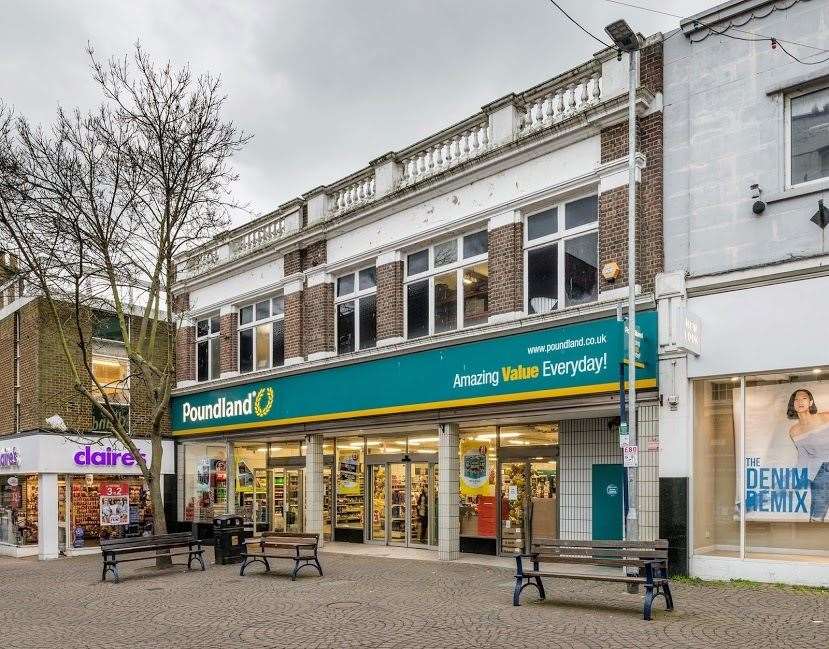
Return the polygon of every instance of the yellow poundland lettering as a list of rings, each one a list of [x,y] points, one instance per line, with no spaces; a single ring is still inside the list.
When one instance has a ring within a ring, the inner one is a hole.
[[[540,369],[538,365],[530,366],[517,365],[519,366],[503,366],[501,369],[502,376],[504,382],[512,381],[531,380],[539,377]]]

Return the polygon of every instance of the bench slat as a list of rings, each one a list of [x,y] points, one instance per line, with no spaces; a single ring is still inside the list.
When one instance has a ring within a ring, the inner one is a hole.
[[[584,557],[574,557],[570,558],[564,557],[555,557],[539,556],[539,564],[569,564],[592,565],[598,565],[610,567],[637,566],[642,567],[646,566],[646,561],[634,558],[616,558],[608,559]]]
[[[142,556],[140,557],[117,558],[113,560],[116,563],[130,562],[135,561],[148,560],[156,558],[155,556]],[[195,550],[192,552],[178,552],[161,555],[158,555],[163,557],[184,556],[189,556],[192,554],[200,554],[204,551],[200,550]]]
[[[662,539],[651,541],[595,540],[568,540],[539,538],[534,540],[533,546],[565,547],[596,548],[626,548],[657,549],[668,549],[669,545],[667,540]]]
[[[630,577],[622,575],[601,575],[585,573],[575,573],[536,571],[525,572],[523,576],[536,577],[534,576],[545,577],[583,580],[600,581],[622,583],[636,583],[643,584],[648,583],[644,577]],[[655,577],[654,582],[667,581]]]
[[[608,558],[625,557],[647,559],[668,558],[668,550],[615,549],[607,548],[565,548],[539,547],[533,546],[534,553],[550,557],[585,557]]]
[[[151,545],[131,546],[111,548],[102,548],[102,552],[109,554],[127,554],[139,552],[156,552],[170,549],[185,548],[190,547],[191,543],[189,542],[178,542],[161,545]],[[196,543],[192,543],[192,545],[199,545]]]

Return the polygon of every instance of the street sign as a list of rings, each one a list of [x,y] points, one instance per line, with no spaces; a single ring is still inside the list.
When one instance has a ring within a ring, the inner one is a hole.
[[[630,436],[627,422],[622,422],[619,426],[619,446],[622,447],[628,446],[630,443]]]
[[[641,350],[644,334],[637,324],[635,331],[635,353],[634,355],[636,367],[643,368],[642,355]],[[623,325],[623,362],[628,365],[629,362],[629,334],[628,319],[625,317]]]
[[[623,447],[623,463],[625,468],[634,468],[638,467],[638,454],[639,450],[638,446],[628,445]]]

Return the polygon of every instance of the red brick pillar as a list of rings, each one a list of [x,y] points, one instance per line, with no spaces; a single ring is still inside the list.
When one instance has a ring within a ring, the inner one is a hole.
[[[377,321],[377,347],[401,343],[404,339],[403,304],[403,262],[400,252],[392,252],[379,255],[376,262],[376,269],[377,291],[376,295]]]
[[[238,310],[233,306],[223,306],[220,312],[220,378],[230,378],[238,375]]]
[[[296,279],[284,285],[284,343],[285,365],[293,365],[304,362],[303,345],[303,279]]]
[[[489,302],[489,322],[503,322],[517,319],[524,315],[523,246],[523,223],[521,213],[514,210],[492,217],[488,222],[488,254],[489,276],[488,288]]]
[[[196,329],[193,323],[186,319],[177,327],[176,334],[176,382],[179,387],[193,383],[196,379],[195,338],[195,333]]]
[[[305,347],[305,354],[308,360],[312,361],[335,356],[334,325],[334,287],[332,277],[322,269],[312,269],[306,273],[306,286],[303,297],[303,336]]]

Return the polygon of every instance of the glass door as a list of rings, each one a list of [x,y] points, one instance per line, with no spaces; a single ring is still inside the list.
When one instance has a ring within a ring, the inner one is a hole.
[[[530,541],[541,538],[550,539],[558,539],[558,509],[557,464],[553,459],[549,461],[534,461],[529,464],[530,486],[530,536]]]
[[[517,554],[524,551],[526,537],[527,503],[527,461],[519,462],[505,462],[501,464],[501,554]]]
[[[430,528],[429,521],[432,517],[433,509],[430,500],[430,465],[426,463],[411,463],[411,467],[410,524],[411,535],[409,545],[430,545]]]
[[[386,494],[386,464],[370,465],[370,517],[369,540],[373,541],[386,542],[386,505],[387,501]]]
[[[392,463],[388,465],[389,485],[389,517],[388,544],[393,545],[405,545],[407,541],[408,506],[409,500],[407,496],[407,464],[399,463]]]
[[[332,514],[332,496],[333,492],[332,477],[332,466],[324,466],[323,473],[324,492],[323,513],[323,538],[328,541],[332,540],[333,536],[332,522],[331,518]]]
[[[303,481],[304,473],[302,469],[285,469],[285,532],[294,533],[302,533],[304,524],[304,486]]]
[[[285,470],[281,468],[271,469],[271,501],[272,505],[271,516],[271,531],[280,532],[286,532],[285,489]]]

